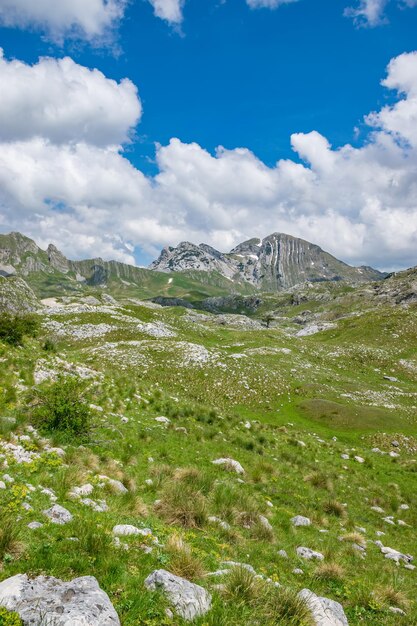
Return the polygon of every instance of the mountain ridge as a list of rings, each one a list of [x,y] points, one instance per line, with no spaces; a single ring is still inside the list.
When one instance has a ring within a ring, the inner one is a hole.
[[[168,246],[163,249],[158,259],[149,265],[150,269],[165,272],[179,272],[192,269],[200,271],[208,271],[215,270],[234,281],[238,280],[246,282],[258,289],[277,291],[290,288],[300,283],[344,280],[350,283],[361,283],[384,278],[385,274],[368,266],[353,267],[334,257],[314,243],[282,233],[274,233],[262,239],[253,238],[239,244],[228,253],[223,253],[205,244],[198,245],[188,242],[182,242],[176,247]]]

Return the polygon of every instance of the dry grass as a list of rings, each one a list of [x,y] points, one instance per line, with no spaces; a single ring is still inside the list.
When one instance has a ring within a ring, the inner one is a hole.
[[[200,528],[206,523],[208,514],[207,500],[203,494],[175,480],[171,480],[166,485],[161,495],[160,501],[155,507],[156,511],[169,523],[179,525],[188,528]]]
[[[334,499],[330,499],[323,504],[323,509],[326,514],[341,518],[346,517],[347,514],[346,509],[343,504]]]
[[[203,577],[205,573],[204,567],[201,561],[194,555],[193,555],[191,547],[187,544],[185,542],[180,535],[175,534],[170,536],[166,544],[166,550],[170,558],[169,563],[169,570],[176,575],[191,580],[197,580]]]
[[[337,563],[328,562],[330,563],[323,563],[318,566],[315,571],[315,576],[321,580],[330,581],[340,581],[344,579],[345,572],[342,566]]]
[[[403,592],[396,590],[393,586],[387,585],[385,586],[378,587],[373,591],[372,595],[378,603],[384,607],[388,607],[391,606],[400,608],[406,612],[410,607],[410,603],[406,595]]]
[[[357,544],[365,549],[367,544],[366,539],[361,533],[357,532],[352,532],[347,534],[342,537],[342,541]]]
[[[333,491],[333,483],[329,476],[323,473],[318,471],[314,471],[304,477],[304,481],[309,483],[316,488],[324,489],[330,492]]]

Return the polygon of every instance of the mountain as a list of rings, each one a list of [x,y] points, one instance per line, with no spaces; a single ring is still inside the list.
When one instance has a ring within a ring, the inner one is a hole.
[[[62,295],[80,295],[95,289],[103,289],[115,296],[147,298],[157,296],[172,298],[186,298],[191,301],[200,300],[207,297],[225,295],[232,291],[247,294],[254,290],[249,284],[233,284],[220,272],[215,270],[203,273],[192,270],[170,277],[165,273],[154,271],[115,261],[105,261],[99,258],[77,261],[68,260],[52,243],[43,251],[33,240],[18,232],[0,235],[0,278],[18,277],[26,281],[33,290],[38,298],[43,298]]]
[[[157,260],[150,265],[150,269],[166,272],[179,272],[187,270],[215,271],[236,282],[246,282],[258,289],[273,291],[287,289],[304,282],[345,281],[351,284],[355,284],[382,279],[385,275],[369,266],[352,267],[334,257],[316,245],[301,239],[283,233],[274,233],[261,240],[256,238],[243,242],[229,252],[224,254],[205,244],[196,245],[188,242],[182,242],[176,247],[165,247]]]

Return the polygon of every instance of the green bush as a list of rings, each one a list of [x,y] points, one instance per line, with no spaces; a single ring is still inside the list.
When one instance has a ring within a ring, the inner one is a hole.
[[[34,399],[33,417],[40,429],[49,432],[59,432],[78,436],[87,435],[91,427],[91,410],[86,395],[86,382],[74,376],[66,376],[60,375],[57,380],[37,390]]]
[[[23,623],[17,613],[9,611],[3,607],[0,607],[0,626],[22,626]]]
[[[35,337],[39,330],[39,321],[37,317],[33,315],[13,315],[9,313],[2,313],[0,316],[0,340],[10,345],[17,346],[22,345],[23,339],[26,336]]]

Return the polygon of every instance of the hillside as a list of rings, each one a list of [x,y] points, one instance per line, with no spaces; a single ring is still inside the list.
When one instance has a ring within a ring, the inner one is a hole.
[[[176,247],[168,247],[163,249],[158,259],[151,264],[150,268],[166,272],[180,272],[192,269],[202,271],[216,271],[234,281],[246,282],[263,291],[275,291],[284,290],[305,282],[342,281],[351,284],[357,284],[381,279],[384,275],[370,267],[352,267],[340,261],[314,244],[286,234],[275,233],[263,239],[251,239],[235,247],[230,253],[224,254],[205,244],[195,245],[188,242],[182,242]]]
[[[91,287],[92,298],[66,296],[47,300],[37,314],[40,332],[16,347],[0,340],[0,443],[3,467],[0,473],[0,553],[2,581],[23,572],[31,577],[46,574],[67,582],[81,576],[94,576],[109,598],[102,600],[102,612],[114,616],[102,624],[164,626],[191,623],[185,608],[197,592],[199,612],[191,621],[198,626],[286,626],[392,626],[417,624],[415,573],[417,509],[417,392],[417,349],[416,268],[356,289],[338,282],[322,282],[281,293],[233,297],[249,315],[191,310],[148,303],[121,303],[109,300],[101,287]],[[81,390],[76,406],[86,411],[91,427],[81,434],[44,426],[36,411],[43,394],[61,393],[65,380],[74,380]],[[163,592],[167,574],[183,580],[171,595]],[[74,583],[65,597],[68,606],[76,588]],[[320,621],[320,611],[327,613],[327,622]]]
[[[39,298],[44,298],[65,295],[87,296],[97,288],[117,297],[130,298],[147,298],[157,295],[180,298],[185,297],[192,301],[211,296],[228,294],[231,290],[231,281],[215,271],[203,275],[198,272],[189,271],[170,278],[165,274],[114,261],[105,261],[99,258],[79,261],[68,260],[54,245],[50,244],[45,252],[33,240],[19,233],[11,233],[7,235],[0,235],[0,276],[16,275],[24,279],[34,291]],[[232,284],[232,291],[239,293],[249,293],[252,289],[250,285]]]

